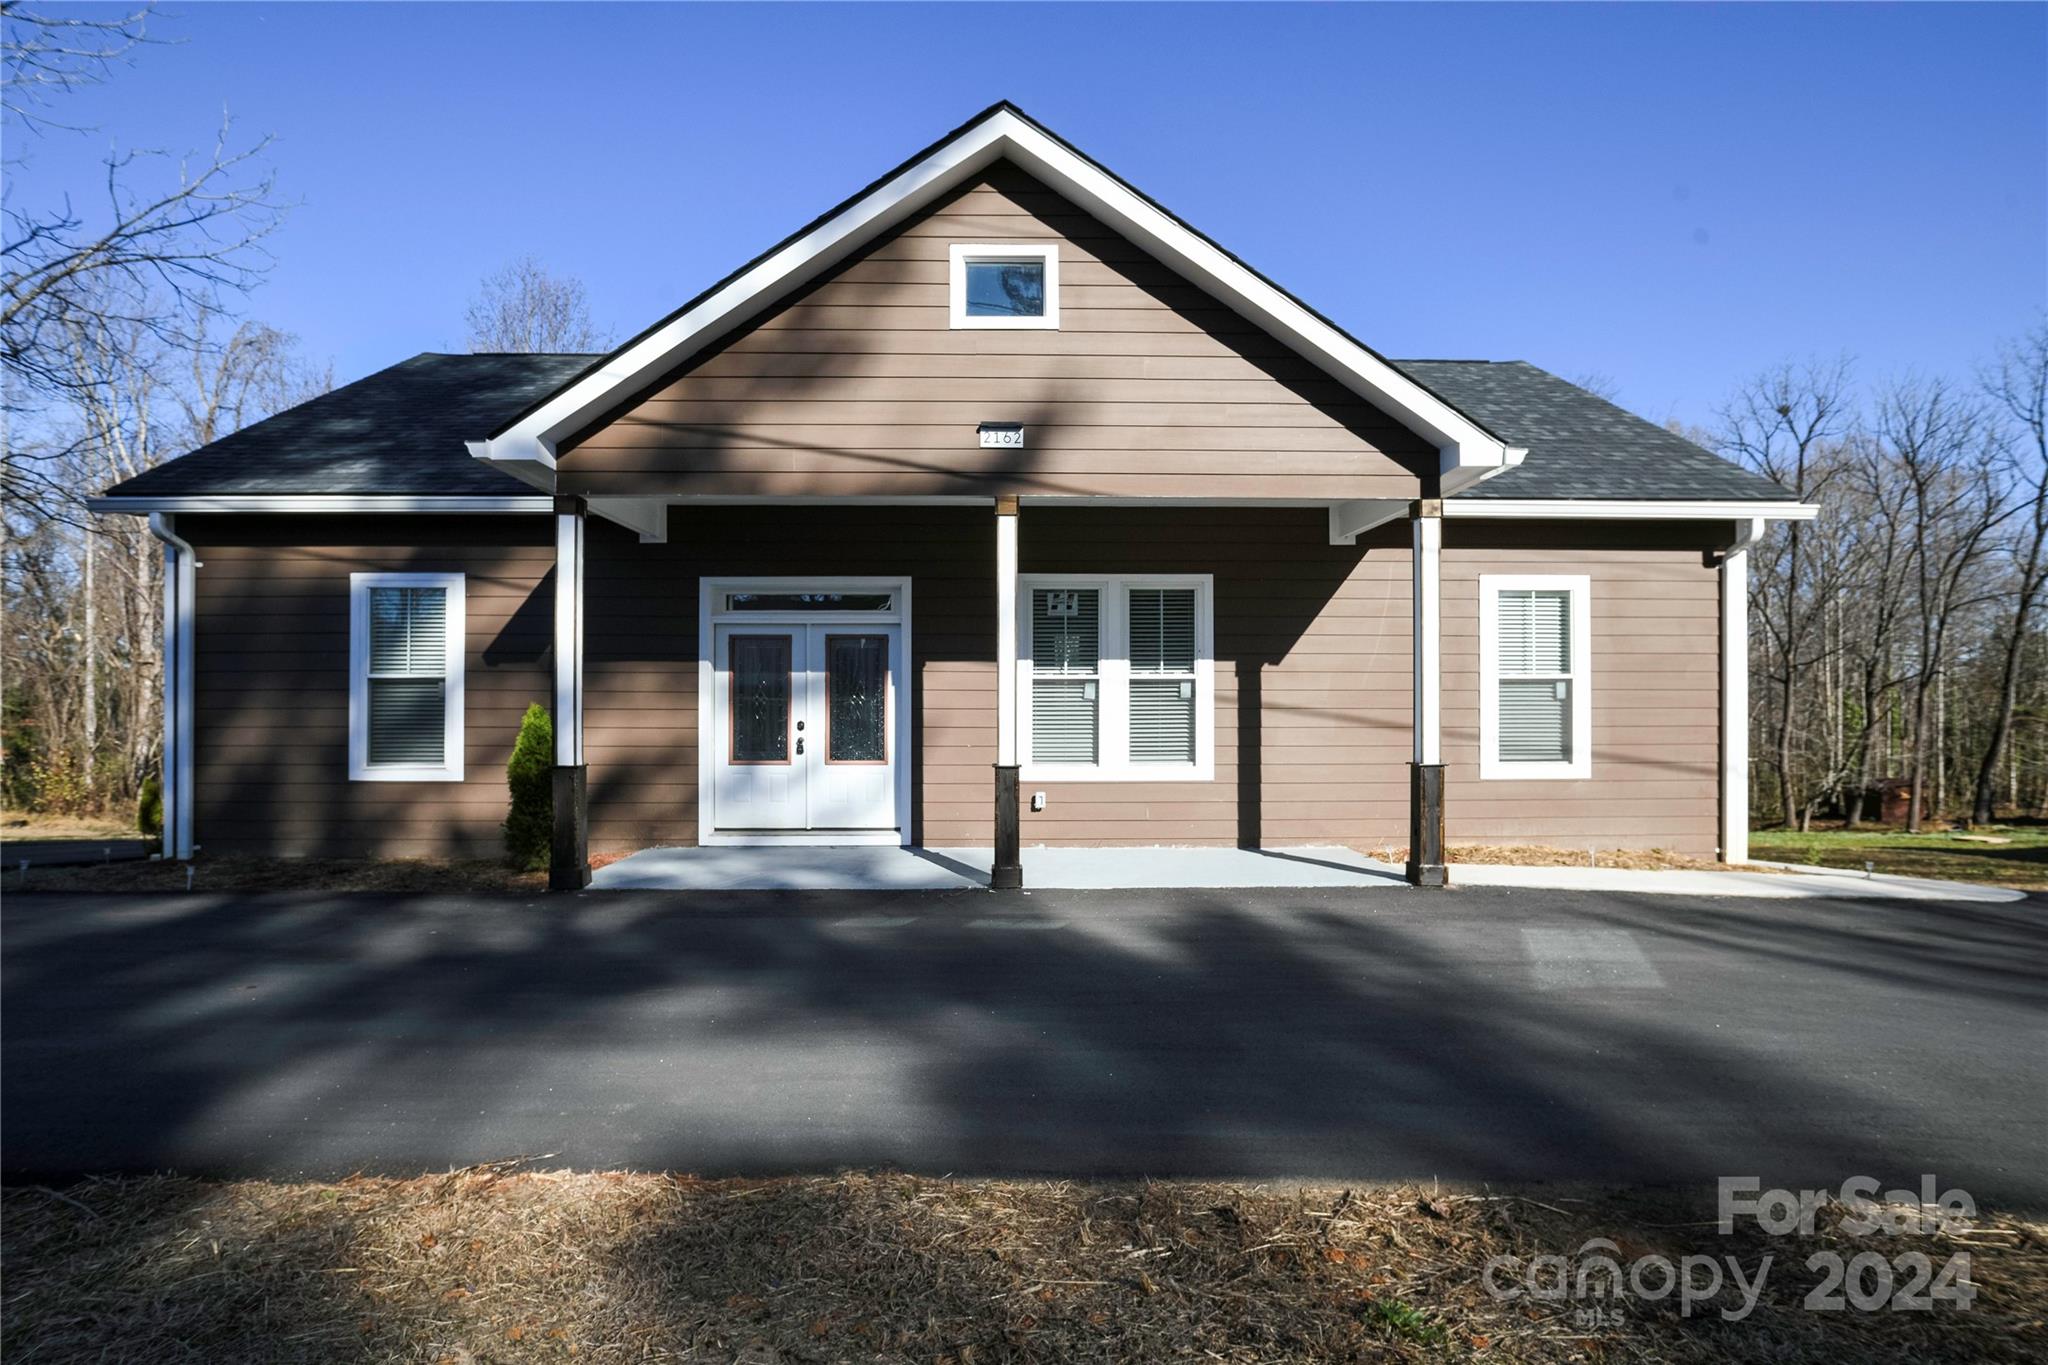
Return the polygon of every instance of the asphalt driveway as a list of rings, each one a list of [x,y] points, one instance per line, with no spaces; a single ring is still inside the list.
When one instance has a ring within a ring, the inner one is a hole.
[[[413,1171],[541,1153],[555,1165],[761,1172],[888,1164],[934,1173],[1709,1182],[1721,1174],[1832,1185],[1855,1173],[1908,1182],[1929,1171],[1986,1199],[2048,1208],[2048,907],[1707,899],[1468,889],[1445,894],[1303,890],[1253,892],[833,893],[462,898],[352,895],[6,898],[0,1026],[0,1163],[12,1179],[158,1169],[277,1177]]]

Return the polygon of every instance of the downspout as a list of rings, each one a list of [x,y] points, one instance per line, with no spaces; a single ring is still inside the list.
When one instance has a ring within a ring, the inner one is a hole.
[[[164,801],[162,856],[167,859],[190,860],[195,850],[193,835],[194,772],[193,727],[195,603],[197,556],[193,546],[175,533],[175,516],[153,512],[148,519],[151,534],[164,544],[164,587],[162,648],[164,733],[161,783]]]

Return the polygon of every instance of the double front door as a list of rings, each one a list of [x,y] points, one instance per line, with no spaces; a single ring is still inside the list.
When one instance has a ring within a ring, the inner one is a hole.
[[[880,831],[896,828],[896,766],[900,761],[895,700],[900,662],[900,626],[865,622],[787,624],[739,622],[714,627],[714,818],[719,831]]]

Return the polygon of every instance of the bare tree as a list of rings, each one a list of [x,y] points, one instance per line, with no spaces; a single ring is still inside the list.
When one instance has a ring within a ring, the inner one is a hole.
[[[1816,499],[1840,471],[1840,460],[1820,460],[1823,448],[1840,439],[1847,413],[1849,364],[1844,358],[1830,363],[1782,364],[1750,381],[1723,410],[1724,448],[1758,472],[1791,490],[1801,502]],[[1767,576],[1753,599],[1760,607],[1760,623],[1771,640],[1772,682],[1778,693],[1774,745],[1781,819],[1790,827],[1798,804],[1794,790],[1794,752],[1799,699],[1796,690],[1805,670],[1818,660],[1814,650],[1826,650],[1825,638],[1812,640],[1802,595],[1806,560],[1801,523],[1787,522],[1779,572]]]
[[[2042,320],[2022,340],[2004,346],[1982,383],[1992,403],[2021,428],[2015,454],[2014,484],[2024,513],[2013,541],[2013,608],[2005,635],[1999,688],[1991,728],[1976,777],[1971,816],[1974,823],[1989,823],[1995,814],[1999,769],[2011,733],[2018,700],[2022,666],[2033,618],[2048,583],[2048,319]]]
[[[1990,549],[1992,533],[2009,512],[1995,478],[1991,432],[1981,409],[1941,380],[1895,384],[1880,400],[1878,422],[1910,501],[1914,595],[1919,632],[1917,657],[1909,681],[1912,697],[1912,730],[1908,752],[1910,789],[1907,830],[1918,833],[1925,813],[1926,779],[1930,756],[1931,705],[1946,662],[1950,637],[1959,612],[1986,599],[1972,595],[1976,571]]]
[[[104,162],[104,203],[91,214],[69,203],[25,209],[10,198],[0,202],[0,366],[6,371],[5,406],[10,423],[18,424],[41,405],[74,398],[73,340],[83,328],[147,334],[157,343],[187,350],[200,346],[205,322],[255,285],[273,263],[263,243],[282,221],[272,176],[260,165],[269,139],[237,151],[226,124],[210,151],[197,159],[175,159],[160,151],[114,151]],[[50,112],[58,96],[102,80],[115,62],[143,40],[142,12],[96,18],[56,17],[8,3],[0,7],[0,54],[9,80],[8,113],[28,128],[61,127]],[[0,494],[47,517],[66,513],[65,487],[53,471],[65,451],[46,442],[10,441],[0,461]],[[162,178],[152,168],[175,167]]]
[[[551,275],[535,258],[527,255],[483,279],[466,312],[470,349],[474,352],[560,353],[597,351],[608,348],[609,341],[591,322],[585,286],[577,278]]]

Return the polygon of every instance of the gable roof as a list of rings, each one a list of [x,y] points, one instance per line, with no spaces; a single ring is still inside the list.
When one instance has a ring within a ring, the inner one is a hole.
[[[157,467],[107,491],[113,497],[197,497],[246,495],[499,496],[529,493],[529,487],[463,453],[462,434],[492,423],[508,423],[600,358],[586,354],[425,354],[385,369]],[[1462,498],[1790,501],[1788,491],[1527,362],[1423,360],[1390,362],[1487,419],[1488,425],[1530,452],[1520,466],[1465,492]]]
[[[1444,490],[1450,493],[1513,465],[1522,452],[1087,156],[1006,101],[991,107],[746,264],[504,424],[469,442],[471,454],[550,491],[557,447],[719,336],[762,312],[999,159],[1011,161],[1056,190],[1398,421],[1439,447]]]
[[[1573,499],[1795,501],[1791,491],[1607,400],[1527,362],[1412,360],[1393,363],[1530,451],[1521,464],[1460,494],[1465,499]]]
[[[480,427],[507,420],[587,367],[592,357],[580,354],[445,354],[423,353],[249,426],[106,490],[110,497],[344,494],[373,495],[531,495],[529,486],[464,454],[463,441]]]

